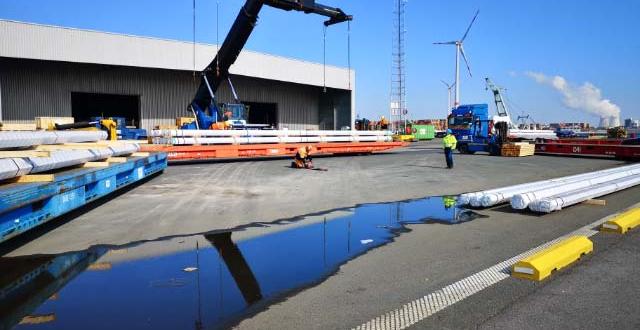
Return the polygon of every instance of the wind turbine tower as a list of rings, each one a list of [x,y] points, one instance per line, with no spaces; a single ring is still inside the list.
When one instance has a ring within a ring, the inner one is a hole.
[[[455,82],[452,84],[451,85],[445,82],[444,80],[440,80],[447,88],[448,92],[448,96],[447,111],[447,116],[452,107],[451,100],[451,92],[455,85],[456,85]]]
[[[455,71],[455,94],[454,109],[460,105],[460,93],[459,64],[460,54],[464,60],[469,74],[471,78],[472,75],[469,63],[465,53],[463,45],[464,41],[467,37],[469,32],[479,13],[479,9],[475,14],[468,27],[464,34],[460,40],[451,41],[447,42],[436,42],[433,44],[440,45],[456,45]]]

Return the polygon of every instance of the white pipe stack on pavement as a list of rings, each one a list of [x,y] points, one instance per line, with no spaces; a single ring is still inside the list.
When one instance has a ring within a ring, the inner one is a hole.
[[[462,194],[458,199],[458,205],[470,205],[474,207],[488,207],[511,201],[513,209],[524,209],[528,207],[532,210],[538,212],[551,212],[576,203],[572,202],[581,198],[577,197],[570,197],[576,194],[591,196],[582,201],[630,187],[637,184],[633,179],[640,174],[640,164],[631,165],[581,174],[527,183],[484,191]],[[593,195],[588,193],[589,190],[597,188],[601,191],[612,191]],[[561,200],[553,200],[557,196]],[[615,184],[607,188],[602,187]]]

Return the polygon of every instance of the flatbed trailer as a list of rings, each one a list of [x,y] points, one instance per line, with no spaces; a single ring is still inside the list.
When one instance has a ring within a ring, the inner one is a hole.
[[[178,161],[190,161],[224,159],[240,159],[293,156],[300,147],[309,145],[313,146],[312,155],[326,155],[367,154],[394,149],[409,145],[405,142],[347,142],[345,143],[335,142],[329,143],[289,143],[265,144],[210,145],[159,145],[155,144],[141,145],[141,151],[163,152],[167,153],[169,162]]]
[[[617,139],[561,139],[557,140],[545,140],[536,144],[535,154],[565,155],[612,158],[638,161],[640,158],[640,145],[631,145],[623,144],[625,140]]]
[[[160,152],[152,153],[138,153],[126,158],[125,162],[108,163],[106,167],[74,167],[56,170],[48,174],[39,174],[35,176],[36,180],[10,180],[0,183],[0,243],[27,231],[64,214],[110,194],[122,188],[156,173],[162,172],[167,167],[167,154]],[[39,180],[44,176],[48,176],[46,180]]]

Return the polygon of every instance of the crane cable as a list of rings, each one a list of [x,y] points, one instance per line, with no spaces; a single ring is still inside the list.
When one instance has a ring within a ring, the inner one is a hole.
[[[323,27],[323,93],[327,93],[326,84],[326,41],[327,27],[325,24]]]
[[[192,5],[192,39],[192,46],[193,66],[193,70],[192,74],[193,78],[193,81],[195,81],[196,73],[196,53],[195,55],[196,49],[195,41],[196,25],[196,0],[193,0]]]
[[[219,5],[219,0],[217,0],[216,3],[216,76],[220,77],[219,66],[219,59],[218,55],[219,51]]]
[[[347,38],[347,51],[348,71],[348,90],[351,91],[351,32],[350,21],[347,21],[347,27],[348,31]]]
[[[347,51],[348,73],[348,90],[351,90],[351,32],[350,21],[347,21]],[[323,28],[323,91],[325,94],[327,90],[326,87],[326,40],[327,28],[326,24]]]

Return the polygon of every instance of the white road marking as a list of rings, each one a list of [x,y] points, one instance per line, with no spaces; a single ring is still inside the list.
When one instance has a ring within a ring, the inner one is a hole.
[[[598,227],[615,215],[610,215],[537,247],[521,254],[511,258],[429,294],[405,304],[398,309],[381,315],[352,329],[379,329],[383,330],[394,329],[405,329],[460,301],[489,287],[505,279],[510,277],[510,269],[516,262],[566,238],[570,236],[581,235],[590,237],[598,233]]]

